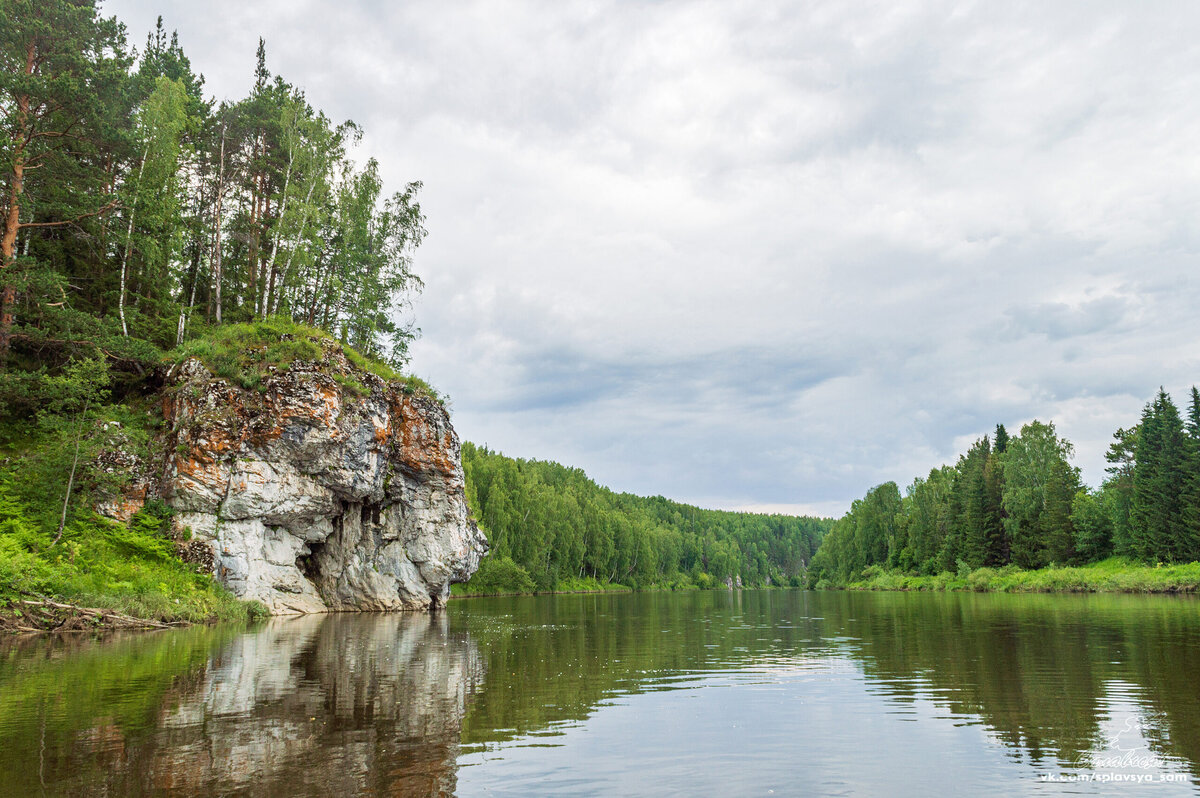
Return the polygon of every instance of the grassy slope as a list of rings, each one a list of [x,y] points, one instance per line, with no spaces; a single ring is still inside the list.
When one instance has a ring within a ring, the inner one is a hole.
[[[166,622],[246,619],[259,613],[256,607],[233,597],[208,575],[200,573],[174,556],[173,544],[162,532],[162,519],[146,512],[138,514],[128,526],[104,519],[91,512],[78,510],[56,545],[53,541],[55,529],[37,524],[37,514],[14,496],[11,476],[0,483],[0,610],[21,625],[39,625],[35,613],[21,601],[43,598]]]
[[[878,570],[869,571],[867,579],[846,585],[847,590],[912,590],[1002,592],[1149,592],[1160,593],[1200,591],[1200,563],[1150,566],[1114,557],[1100,562],[1078,567],[1050,567],[1029,572],[1012,566],[998,569],[982,568],[967,573],[955,574],[947,572],[933,576],[916,576]]]
[[[284,319],[272,318],[262,322],[225,325],[214,329],[204,337],[191,340],[165,356],[170,361],[178,363],[189,357],[197,357],[217,376],[246,389],[258,388],[269,367],[285,371],[294,360],[317,361],[322,357],[321,340],[332,342],[332,337],[318,329]],[[403,382],[407,391],[425,393],[441,399],[434,389],[418,377],[400,374],[387,364],[364,356],[348,345],[338,344],[354,368],[393,382]],[[334,375],[345,388],[361,393],[363,387],[350,377]]]

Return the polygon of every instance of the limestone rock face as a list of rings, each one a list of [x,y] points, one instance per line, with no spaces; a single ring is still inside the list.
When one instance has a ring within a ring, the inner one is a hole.
[[[169,452],[159,493],[177,512],[175,524],[190,528],[193,546],[211,549],[214,575],[239,597],[261,601],[275,614],[354,610],[422,609],[440,605],[448,596],[450,583],[468,580],[488,548],[485,537],[468,517],[459,441],[439,401],[352,367],[339,346],[325,341],[320,363],[295,362],[285,371],[271,371],[256,389],[241,389],[213,376],[201,362],[190,358],[167,373],[164,400]]]

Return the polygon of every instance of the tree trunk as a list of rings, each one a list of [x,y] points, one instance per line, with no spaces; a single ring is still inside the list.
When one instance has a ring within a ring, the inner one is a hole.
[[[9,177],[9,188],[8,205],[3,235],[0,239],[0,264],[4,272],[0,275],[3,286],[0,290],[0,369],[5,364],[10,346],[11,331],[14,323],[13,309],[16,298],[16,291],[11,272],[15,263],[16,239],[20,227],[19,214],[23,184],[26,148],[29,140],[27,128],[30,105],[29,94],[21,94],[16,99],[16,114],[13,137],[12,171]],[[26,61],[23,74],[29,76],[33,74],[36,54],[35,42],[31,39],[26,48]]]
[[[272,250],[269,257],[269,284],[261,305],[260,317],[265,320],[273,297],[276,279],[276,262],[282,230],[277,230],[272,243]],[[281,228],[284,221],[287,208],[288,191],[294,159],[294,154],[289,151],[289,158],[283,186],[283,197],[280,207],[277,228]]]
[[[246,261],[245,288],[246,294],[242,305],[248,304],[253,311],[257,303],[257,267],[261,237],[259,226],[262,215],[262,199],[264,179],[264,170],[260,169],[254,174],[249,223],[250,237]],[[255,163],[261,156],[265,156],[265,144],[260,133],[256,138],[253,150]]]
[[[192,282],[188,301],[185,306],[181,307],[177,330],[176,346],[181,346],[195,302],[195,297],[201,269],[202,253],[202,243],[197,242],[194,251],[191,273]],[[197,219],[199,217],[203,204],[203,183],[201,182],[197,193],[194,207]]]
[[[83,410],[78,419],[73,460],[68,483],[66,488],[60,521],[56,535],[51,544],[51,548],[58,543],[62,536],[64,531],[71,493],[79,459],[79,453],[82,437],[82,431],[88,408],[89,402],[85,401]]]
[[[296,234],[293,239],[283,271],[279,294],[282,294],[283,288],[286,283],[291,271],[291,266],[295,251],[299,244],[300,239],[306,226],[309,213],[311,197],[315,188],[316,182],[315,177],[311,182],[306,197],[304,214]],[[279,295],[275,295],[272,313],[278,312],[279,304]],[[275,277],[274,258],[272,258],[272,289],[273,291]]]
[[[128,337],[128,332],[124,310],[125,306],[126,287],[128,270],[128,262],[131,254],[132,244],[132,238],[137,202],[136,192],[140,190],[140,185],[148,155],[150,144],[148,140],[139,167],[137,180],[134,187],[134,193],[130,208],[125,247],[121,267],[119,301],[119,316],[124,337]]]
[[[222,206],[224,190],[225,158],[225,125],[223,122],[220,143],[220,160],[218,185],[216,203],[215,233],[213,263],[215,299],[215,318],[218,325],[222,322],[222,294],[221,290],[222,282],[222,243],[221,238]]]

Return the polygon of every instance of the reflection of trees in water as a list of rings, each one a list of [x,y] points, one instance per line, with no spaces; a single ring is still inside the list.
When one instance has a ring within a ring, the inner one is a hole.
[[[165,790],[188,795],[242,790],[257,795],[340,794],[426,795],[453,792],[461,717],[482,676],[482,660],[466,634],[450,634],[443,615],[397,614],[389,615],[335,615],[273,620],[259,631],[211,648],[207,664],[159,695],[158,715],[141,723],[116,724],[100,711],[91,717],[91,725],[74,733],[74,744],[62,745],[49,778],[51,793],[135,795]],[[37,781],[25,782],[37,792]]]
[[[1189,598],[1124,596],[824,594],[820,600],[826,623],[838,624],[852,640],[847,649],[863,663],[864,674],[891,698],[907,702],[923,696],[955,713],[978,716],[1002,742],[1038,763],[1054,756],[1061,764],[1087,763],[1089,752],[1106,751],[1105,726],[1111,706],[1131,698],[1140,708],[1149,743],[1158,754],[1186,761],[1193,773],[1200,773],[1200,694],[1192,669],[1200,651],[1200,605]],[[1126,684],[1137,685],[1135,695],[1128,695]]]
[[[452,625],[468,629],[487,659],[485,682],[463,723],[463,743],[485,744],[586,719],[609,695],[671,687],[673,675],[849,656],[860,664],[872,688],[899,702],[928,699],[952,713],[978,717],[1014,755],[1035,762],[1086,763],[1090,752],[1103,751],[1105,720],[1121,683],[1135,684],[1148,740],[1159,754],[1184,759],[1196,772],[1200,757],[1200,687],[1190,670],[1200,653],[1200,603],[1175,597],[856,593],[802,593],[786,591],[715,592],[473,601],[452,608]]]
[[[741,614],[743,600],[754,604],[747,616],[773,613],[803,594],[781,591],[755,592],[697,591],[685,593],[645,593],[629,595],[573,595],[502,599],[472,599],[450,605],[452,627],[467,629],[486,659],[486,678],[464,721],[462,742],[478,745],[513,739],[521,735],[587,719],[604,699],[619,694],[671,688],[672,677],[704,668],[732,667],[745,660],[745,649],[760,646],[761,628],[737,628],[730,620]],[[792,651],[811,635],[800,627],[776,630],[781,650]]]
[[[1106,715],[1115,699],[1139,710],[1151,746],[1161,755],[1200,764],[1200,690],[1193,671],[1200,649],[1200,602],[1165,597],[933,595],[715,591],[699,593],[470,600],[437,615],[337,615],[275,620],[253,633],[203,628],[90,642],[46,638],[0,647],[0,794],[94,794],[133,795],[149,793],[356,794],[422,795],[453,791],[460,744],[478,747],[584,720],[611,696],[676,687],[680,678],[701,673],[859,665],[871,690],[899,703],[929,700],[946,712],[980,719],[1018,758],[1069,763],[1103,748]]]

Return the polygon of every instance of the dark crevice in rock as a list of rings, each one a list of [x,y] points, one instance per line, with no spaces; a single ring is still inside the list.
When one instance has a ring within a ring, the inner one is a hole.
[[[325,541],[318,541],[307,544],[308,554],[303,554],[296,559],[296,565],[304,578],[315,584],[321,574],[319,560],[319,555],[326,545]]]

